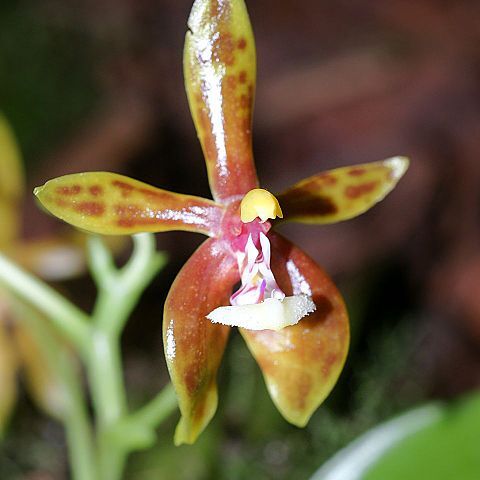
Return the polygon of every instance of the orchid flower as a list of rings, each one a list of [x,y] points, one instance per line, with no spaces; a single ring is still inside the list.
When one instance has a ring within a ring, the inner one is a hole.
[[[181,415],[175,436],[175,444],[193,443],[214,415],[217,405],[216,377],[231,327],[236,325],[261,369],[271,398],[286,420],[303,427],[334,386],[345,362],[349,343],[348,315],[341,295],[326,273],[304,252],[272,229],[279,220],[317,224],[333,223],[358,216],[386,196],[408,168],[408,159],[401,157],[329,171],[304,179],[276,196],[259,187],[253,159],[251,130],[256,71],[256,57],[253,34],[244,0],[196,0],[190,15],[184,53],[184,71],[189,105],[205,157],[213,200],[173,193],[114,173],[94,172],[69,175],[51,180],[34,191],[41,204],[53,214],[75,226],[91,232],[114,235],[181,230],[203,233],[209,237],[182,267],[171,288],[164,307],[164,347],[168,369],[177,394]]]
[[[48,280],[57,280],[74,276],[84,271],[85,267],[83,248],[77,239],[56,237],[26,241],[21,238],[19,225],[21,217],[20,205],[24,192],[24,182],[20,151],[16,142],[13,132],[5,118],[0,114],[0,250],[27,269]],[[63,402],[65,397],[62,384],[50,366],[45,349],[37,343],[35,338],[24,323],[24,317],[34,315],[40,317],[40,313],[27,308],[11,293],[0,287],[0,437],[4,430],[17,400],[17,375],[21,370],[24,375],[26,387],[35,403],[45,412],[54,417],[61,415]],[[45,324],[45,328],[49,328],[44,318],[40,318]]]

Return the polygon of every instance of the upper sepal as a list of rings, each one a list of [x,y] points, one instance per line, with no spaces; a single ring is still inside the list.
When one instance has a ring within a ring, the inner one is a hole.
[[[231,197],[243,195],[258,185],[253,159],[251,130],[254,94],[256,78],[256,53],[253,33],[244,0],[195,0],[188,24],[190,31],[186,34],[184,54],[184,71],[186,90],[192,115],[205,157],[211,190],[215,200],[226,201]]]
[[[182,416],[175,433],[174,444],[193,443],[210,421],[217,409],[217,395],[216,376],[228,337],[229,327],[212,323],[206,318],[207,314],[220,305],[228,305],[233,285],[240,279],[235,260],[228,251],[224,250],[220,241],[209,239],[201,245],[179,272],[171,288],[165,303],[163,330],[165,355],[171,379],[177,395]]]
[[[394,157],[387,160],[331,170],[302,180],[284,192],[277,196],[283,210],[285,220],[307,223],[326,224],[346,220],[362,214],[384,198],[394,187],[409,167],[409,160],[404,157]]]
[[[217,234],[224,209],[213,201],[193,196],[179,194],[156,188],[145,183],[117,174],[105,172],[89,172],[62,176],[49,181],[43,186],[35,189],[34,193],[43,206],[54,215],[67,222],[86,231],[108,235],[127,235],[142,232],[156,232],[176,230],[185,230],[197,232],[212,236]]]
[[[298,248],[278,234],[269,233],[272,246],[272,269],[280,287],[288,295],[306,295],[312,298],[316,306],[316,311],[304,318],[297,324],[278,331],[267,330],[259,331],[240,329],[241,333],[262,371],[270,396],[281,413],[289,422],[298,426],[305,426],[312,414],[328,395],[337,381],[343,367],[349,347],[349,332],[348,315],[342,297],[331,280],[316,263]]]

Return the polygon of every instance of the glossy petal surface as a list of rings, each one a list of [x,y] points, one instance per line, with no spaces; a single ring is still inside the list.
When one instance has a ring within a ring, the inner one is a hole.
[[[192,196],[179,194],[156,188],[144,183],[118,174],[103,172],[90,172],[63,176],[49,181],[43,186],[35,189],[35,194],[44,207],[54,215],[77,227],[91,232],[109,235],[126,235],[141,232],[156,232],[176,230],[187,230],[215,236],[223,211],[222,207],[209,200]]]
[[[336,169],[313,176],[299,182],[281,194],[277,196],[284,213],[284,219],[288,221],[322,224],[333,223],[352,218],[361,214],[383,199],[395,186],[408,168],[409,162],[405,157],[396,157],[382,161]]]
[[[221,242],[211,239],[203,243],[183,267],[172,286],[165,303],[163,328],[165,356],[172,381],[176,391],[182,416],[175,433],[175,444],[193,443],[209,422],[217,408],[217,394],[216,377],[228,336],[229,328],[222,325],[214,325],[204,317],[219,305],[228,305],[233,285],[240,279],[234,258],[222,248]]]
[[[24,183],[20,152],[13,133],[6,119],[0,113],[0,221],[1,225],[0,234],[0,250],[17,236],[19,227],[18,204],[24,191]]]
[[[262,371],[271,397],[275,404],[286,420],[298,426],[304,426],[310,417],[331,391],[337,380],[344,365],[349,343],[349,332],[348,317],[342,297],[331,280],[316,263],[303,252],[281,236],[273,233],[269,235],[272,246],[272,269],[281,288],[287,295],[298,294],[311,295],[317,307],[316,311],[303,319],[296,325],[287,327],[280,331],[256,331],[241,329],[241,333]]]
[[[186,34],[184,57],[184,71],[187,94],[192,115],[206,160],[211,190],[215,199],[221,201],[227,200],[231,197],[243,195],[257,186],[256,172],[253,160],[251,132],[253,104],[256,75],[256,54],[253,33],[244,0],[198,0],[194,3],[188,24],[190,31]]]

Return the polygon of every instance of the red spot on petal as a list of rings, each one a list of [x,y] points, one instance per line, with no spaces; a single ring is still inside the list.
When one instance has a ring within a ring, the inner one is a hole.
[[[94,185],[89,188],[89,192],[94,196],[101,196],[103,193],[103,188],[99,185]]]
[[[245,109],[249,107],[250,105],[250,98],[246,95],[242,95],[240,98],[240,107],[243,109]]]
[[[247,80],[247,72],[243,70],[242,70],[239,75],[239,81],[241,84],[245,84]]]
[[[80,202],[73,207],[79,213],[89,216],[102,216],[105,211],[105,207],[103,204],[96,202]]]
[[[356,177],[356,176],[360,176],[364,175],[367,171],[365,168],[352,168],[348,173],[348,175]]]
[[[233,75],[228,75],[227,77],[226,75],[224,82],[225,82],[223,86],[225,88],[229,91],[235,90],[235,89],[237,85],[237,78]]]
[[[60,186],[56,188],[56,192],[60,195],[67,196],[72,196],[77,195],[82,192],[82,187],[79,185],[73,185],[71,186]]]
[[[315,181],[318,182],[318,183],[326,185],[335,185],[337,182],[338,181],[336,177],[330,174],[326,173],[321,175]]]
[[[186,370],[184,376],[184,382],[188,392],[191,395],[195,393],[198,389],[201,378],[198,364],[192,363]]]
[[[170,199],[171,199],[171,195],[172,194],[163,192],[156,190],[144,188],[137,190],[142,194],[150,198],[160,201],[166,201]]]
[[[235,63],[234,48],[234,42],[231,34],[227,32],[222,32],[224,33],[220,33],[213,43],[212,52],[213,60],[231,67]]]
[[[238,49],[243,50],[246,48],[247,44],[247,40],[245,38],[241,37],[237,43]]]
[[[135,188],[131,185],[122,181],[116,180],[112,182],[112,186],[113,186],[120,189],[123,197],[127,197],[131,194],[134,189]]]
[[[350,186],[345,189],[345,193],[348,198],[355,199],[361,196],[372,192],[376,187],[379,181],[370,182],[354,186]]]

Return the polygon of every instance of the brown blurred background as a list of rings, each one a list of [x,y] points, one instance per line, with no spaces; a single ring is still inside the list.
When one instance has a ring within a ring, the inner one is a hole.
[[[236,336],[222,376],[225,392],[215,434],[198,447],[187,447],[196,470],[177,478],[307,478],[326,457],[358,433],[395,412],[430,398],[453,398],[480,385],[480,4],[475,0],[360,1],[276,0],[249,0],[248,5],[257,41],[258,77],[254,133],[255,156],[262,185],[274,192],[323,169],[383,159],[398,154],[410,156],[411,168],[398,187],[383,203],[356,220],[325,227],[289,225],[281,230],[302,247],[337,280],[352,313],[353,347],[340,383],[333,396],[304,432],[283,425],[276,417],[259,432],[246,427],[259,403],[235,406],[235,383],[258,373]],[[202,157],[188,109],[182,78],[182,47],[191,0],[36,0],[4,0],[0,7],[0,106],[16,131],[25,156],[29,188],[57,175],[88,170],[108,170],[126,174],[169,190],[208,196],[208,185]],[[202,239],[186,232],[158,235],[159,248],[169,253],[170,264],[146,294],[125,334],[126,370],[132,391],[147,396],[166,380],[161,343],[161,313],[163,299],[176,272]],[[61,434],[45,419],[38,425],[38,435],[23,437],[25,426],[20,419],[11,441],[0,450],[0,478],[62,478],[62,460],[26,461],[15,445],[38,445],[50,435],[62,446]],[[168,447],[133,460],[131,479],[159,478],[168,459],[174,465],[179,454]],[[25,201],[25,236],[44,236],[65,227],[43,214],[29,197]],[[77,293],[71,297],[88,309],[95,293],[88,278],[61,286]],[[165,430],[163,442],[170,443],[171,428]],[[273,409],[266,399],[263,413]],[[21,410],[31,415],[28,404]]]

